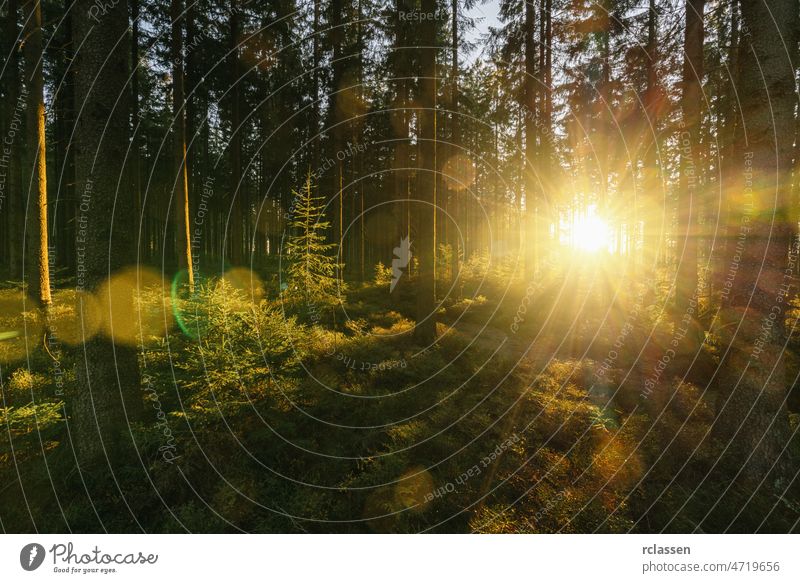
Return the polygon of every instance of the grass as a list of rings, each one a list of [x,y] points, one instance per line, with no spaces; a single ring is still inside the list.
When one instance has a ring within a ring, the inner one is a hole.
[[[413,280],[390,295],[384,273],[376,282],[352,286],[345,301],[346,319],[326,308],[318,319],[282,303],[277,290],[267,286],[254,293],[244,277],[205,281],[194,296],[175,297],[155,283],[136,296],[149,327],[137,346],[147,414],[130,426],[137,452],[116,477],[116,487],[97,493],[91,485],[97,474],[76,469],[67,429],[75,367],[80,361],[80,349],[65,342],[58,349],[60,376],[53,373],[54,357],[30,341],[27,358],[7,350],[2,359],[3,435],[0,450],[0,516],[6,531],[93,531],[103,527],[117,531],[198,532],[581,532],[761,530],[784,532],[794,527],[800,507],[798,492],[772,480],[750,492],[726,490],[725,475],[712,467],[720,452],[711,436],[714,390],[665,374],[651,398],[641,398],[646,366],[636,352],[649,331],[669,336],[669,323],[658,314],[658,296],[633,311],[631,293],[614,326],[604,323],[590,289],[584,299],[559,293],[570,274],[556,274],[532,290],[507,265],[481,276],[480,257],[467,268],[460,294],[439,306],[439,340],[434,347],[418,347],[412,337],[414,307]],[[21,297],[13,288],[5,290],[4,330],[20,326],[21,318],[37,322],[37,313],[15,312]],[[63,328],[76,304],[65,294],[57,316]],[[598,372],[625,329],[614,359]],[[527,294],[533,309],[521,315],[519,308]],[[568,331],[553,326],[552,321],[573,322]]]

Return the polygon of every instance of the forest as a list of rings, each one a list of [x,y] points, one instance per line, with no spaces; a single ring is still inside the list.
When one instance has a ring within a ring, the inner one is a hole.
[[[800,533],[800,237],[800,1],[783,0],[0,0],[0,531],[10,533],[761,533]]]

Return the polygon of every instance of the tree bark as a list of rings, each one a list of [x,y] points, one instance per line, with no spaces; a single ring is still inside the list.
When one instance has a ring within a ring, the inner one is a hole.
[[[656,269],[660,242],[663,237],[663,193],[660,187],[658,160],[658,135],[661,104],[657,67],[658,59],[658,26],[655,0],[649,0],[648,10],[647,61],[647,80],[644,103],[645,116],[644,131],[645,152],[643,158],[643,231],[642,235],[643,247],[642,262],[645,269],[651,272]]]
[[[443,216],[447,242],[450,247],[449,270],[449,282],[451,286],[455,283],[459,268],[459,234],[458,211],[458,199],[465,188],[471,188],[471,185],[461,184],[465,176],[463,165],[463,155],[461,151],[461,140],[459,102],[459,53],[458,49],[459,35],[458,19],[459,15],[459,0],[451,0],[451,7],[451,76],[450,97],[451,139],[452,145],[449,149],[451,158],[457,160],[454,168],[456,175],[451,182],[452,186],[447,194],[447,214]]]
[[[526,279],[531,279],[538,269],[542,252],[540,235],[541,227],[538,223],[537,216],[539,201],[537,150],[538,137],[536,99],[537,90],[536,83],[536,50],[535,39],[536,21],[534,0],[525,0],[524,6],[523,37],[524,61],[523,94],[524,105],[523,109],[525,130],[524,171],[525,212],[520,216],[520,223],[525,226],[521,230],[524,241]]]
[[[9,110],[7,114],[6,137],[10,140],[11,144],[3,144],[3,161],[7,171],[7,191],[8,257],[9,275],[13,278],[20,277],[22,270],[22,260],[21,230],[23,207],[21,188],[22,184],[22,163],[21,159],[23,103],[20,94],[18,5],[16,0],[9,0],[7,18],[5,30],[11,46],[8,67],[8,84]],[[15,135],[12,139],[12,129]],[[5,154],[8,154],[7,162]]]
[[[780,455],[790,436],[785,401],[787,394],[784,355],[786,303],[797,288],[792,283],[791,268],[797,261],[796,249],[790,250],[794,229],[789,220],[792,143],[792,129],[796,99],[794,82],[799,21],[797,1],[791,0],[773,0],[768,7],[760,0],[741,0],[741,58],[737,88],[743,121],[743,130],[737,140],[738,187],[730,192],[729,259],[730,273],[724,287],[720,332],[727,345],[721,362],[715,433],[725,447],[732,465],[747,484],[758,484],[775,467],[772,483],[786,469]]]
[[[192,292],[194,288],[194,279],[191,244],[187,157],[186,156],[186,117],[184,83],[183,46],[183,2],[179,0],[171,0],[172,37],[171,42],[171,55],[173,70],[173,101],[172,105],[174,130],[172,139],[174,166],[176,174],[174,182],[173,196],[174,221],[176,228],[176,254],[179,269],[186,269],[189,288]]]
[[[717,242],[714,251],[714,289],[720,289],[725,276],[726,267],[725,263],[728,258],[728,238],[724,236],[724,230],[729,222],[729,200],[728,193],[731,187],[735,187],[736,181],[731,177],[736,173],[735,147],[737,132],[741,125],[740,113],[737,106],[736,87],[739,74],[739,47],[740,27],[739,0],[730,0],[730,43],[726,60],[726,73],[729,79],[724,90],[727,97],[726,106],[724,110],[721,137],[721,181],[722,181],[719,224],[723,232]]]
[[[416,246],[419,262],[419,271],[417,287],[417,314],[414,335],[418,342],[425,344],[434,343],[436,336],[435,306],[436,196],[436,173],[435,150],[436,131],[435,124],[436,90],[436,48],[437,43],[436,26],[433,19],[426,19],[419,25],[421,40],[419,52],[420,80],[420,144],[421,162],[417,179],[419,204],[418,202]],[[433,14],[436,9],[436,0],[422,0],[421,13]]]
[[[127,4],[107,5],[105,13],[97,16],[99,23],[92,18],[73,18],[73,44],[75,48],[76,91],[81,97],[82,108],[76,122],[74,141],[79,214],[76,243],[77,290],[95,293],[111,273],[134,263],[135,255],[131,234],[133,226],[133,198],[121,178],[129,142],[128,89],[126,85],[130,52],[126,34],[128,23]],[[138,389],[138,368],[134,349],[113,344],[112,339],[98,335],[84,343],[77,366],[76,391],[67,400],[70,433],[82,472],[105,474],[103,467],[111,467],[129,449],[127,420],[140,410],[142,401]],[[95,0],[76,0],[75,14],[92,15],[96,10]]]
[[[679,213],[679,238],[677,250],[679,259],[677,273],[675,306],[677,322],[686,319],[695,320],[694,313],[689,313],[695,300],[698,282],[697,269],[698,255],[697,251],[698,227],[697,213],[701,207],[700,194],[701,166],[700,142],[703,69],[704,26],[703,19],[705,0],[686,0],[685,29],[682,99],[681,106],[683,111],[682,126],[679,138],[680,158]],[[687,348],[692,351],[696,348],[697,340],[691,333],[687,338]]]
[[[244,239],[243,235],[244,227],[244,184],[241,159],[242,153],[241,101],[240,79],[241,73],[239,50],[239,45],[241,33],[241,24],[239,3],[235,0],[231,3],[231,11],[229,17],[229,65],[232,78],[232,85],[230,89],[230,100],[231,138],[229,146],[230,150],[231,178],[231,192],[233,197],[228,231],[230,235],[230,254],[231,262],[235,265],[243,264]]]
[[[131,182],[134,193],[136,224],[136,237],[139,242],[146,241],[146,223],[141,193],[141,156],[140,145],[142,128],[140,123],[139,86],[140,68],[139,64],[140,56],[139,40],[140,30],[139,19],[140,13],[139,0],[130,0],[131,39],[130,46],[132,67],[130,97],[131,109],[132,139],[130,168],[131,172]],[[145,259],[149,259],[149,248],[144,244],[143,254]]]
[[[24,11],[26,16],[24,37],[25,77],[28,88],[26,100],[27,124],[27,141],[30,148],[31,174],[30,186],[26,209],[26,264],[28,273],[26,278],[30,294],[38,298],[43,306],[48,306],[51,302],[50,276],[48,248],[48,215],[45,120],[42,35],[42,12],[40,0],[27,0]]]

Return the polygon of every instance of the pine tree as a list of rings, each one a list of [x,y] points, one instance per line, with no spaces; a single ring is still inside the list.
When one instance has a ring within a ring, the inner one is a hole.
[[[335,304],[340,301],[341,283],[337,282],[336,273],[341,267],[330,253],[336,245],[327,242],[326,232],[331,227],[324,215],[324,197],[315,196],[309,171],[304,187],[298,192],[293,190],[294,204],[290,225],[293,230],[286,247],[289,263],[287,270],[288,282],[287,295],[289,299],[307,304]]]

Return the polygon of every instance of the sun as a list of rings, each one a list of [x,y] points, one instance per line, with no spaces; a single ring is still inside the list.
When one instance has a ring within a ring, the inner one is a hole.
[[[610,240],[609,228],[605,221],[592,213],[588,215],[577,219],[572,226],[572,245],[576,248],[585,252],[594,253],[609,248]]]

